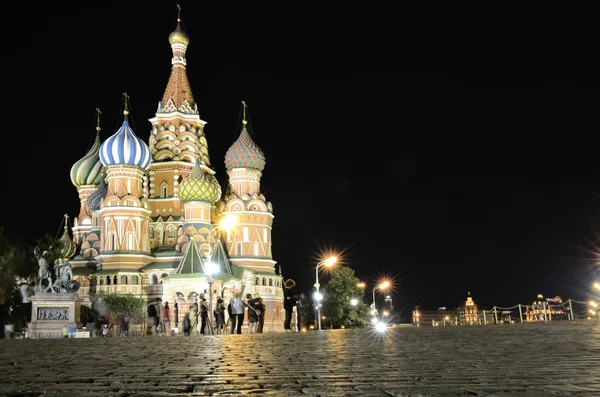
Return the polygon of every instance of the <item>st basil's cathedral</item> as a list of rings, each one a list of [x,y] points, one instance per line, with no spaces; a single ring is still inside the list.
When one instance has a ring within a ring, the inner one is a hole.
[[[128,121],[128,99],[126,94],[122,126],[111,136],[102,141],[99,117],[94,143],[86,154],[71,167],[70,177],[79,194],[80,204],[79,214],[73,219],[72,238],[68,235],[67,222],[62,240],[78,249],[68,250],[74,277],[80,284],[79,295],[84,298],[96,293],[130,294],[143,298],[148,305],[160,302],[178,303],[179,323],[191,304],[201,295],[213,294],[212,303],[220,296],[227,303],[238,292],[262,297],[266,308],[263,332],[283,331],[283,281],[272,255],[272,240],[273,208],[261,192],[261,178],[265,165],[265,156],[251,136],[243,102],[244,116],[238,138],[225,153],[225,167],[228,177],[227,187],[222,189],[211,166],[205,128],[206,122],[201,119],[186,72],[186,56],[189,40],[178,17],[176,28],[168,37],[172,52],[170,77],[155,114],[150,120],[151,128],[147,143],[134,132]]]

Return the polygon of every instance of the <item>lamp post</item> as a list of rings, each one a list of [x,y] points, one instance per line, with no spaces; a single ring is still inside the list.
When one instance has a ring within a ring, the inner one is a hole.
[[[207,280],[209,285],[209,311],[208,315],[209,323],[209,329],[210,335],[214,335],[212,321],[213,315],[213,311],[212,306],[213,296],[212,285],[214,282],[212,275],[220,271],[218,264],[212,262],[208,262],[205,266],[205,272],[207,276]]]
[[[375,286],[372,291],[373,295],[373,302],[372,306],[374,311],[376,312],[375,293],[376,290],[380,289],[384,289],[388,287],[390,282],[386,281],[379,285],[377,285]]]
[[[323,265],[328,266],[332,266],[337,260],[336,256],[332,256],[325,260],[318,263],[316,269],[316,280],[315,287],[316,291],[315,296],[317,303],[318,330],[321,330],[321,324],[320,305],[320,301],[322,298],[319,292],[320,285],[318,280],[319,268]]]

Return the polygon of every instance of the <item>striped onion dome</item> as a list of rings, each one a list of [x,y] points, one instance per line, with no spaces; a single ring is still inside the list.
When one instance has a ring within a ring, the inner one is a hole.
[[[99,209],[101,201],[105,198],[107,193],[107,189],[106,184],[104,179],[102,179],[97,189],[88,197],[87,202],[88,210],[93,211]]]
[[[60,259],[68,259],[72,257],[76,253],[77,247],[74,241],[70,238],[68,230],[68,225],[65,224],[63,234],[59,240],[58,240],[61,244],[61,250],[59,254]]]
[[[215,177],[208,171],[200,167],[199,162],[196,162],[193,172],[183,180],[178,189],[178,195],[183,202],[200,201],[204,201],[214,204],[221,198],[221,188]]]
[[[250,136],[245,125],[244,126],[241,133],[238,138],[228,150],[225,157],[225,161],[226,169],[229,170],[235,168],[250,168],[262,171],[265,166],[265,157],[262,151],[255,143]]]
[[[100,160],[104,166],[119,165],[130,165],[139,167],[145,169],[149,166],[151,159],[150,150],[144,141],[137,137],[129,125],[126,119],[117,132],[106,140],[100,147]]]
[[[81,186],[90,185],[98,185],[102,179],[102,164],[99,157],[100,143],[100,137],[98,133],[92,146],[85,156],[75,163],[71,168],[70,175],[72,183],[78,188]]]

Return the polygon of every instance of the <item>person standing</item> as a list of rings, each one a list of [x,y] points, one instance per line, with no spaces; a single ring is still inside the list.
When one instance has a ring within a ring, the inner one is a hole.
[[[292,289],[296,285],[295,280],[289,279],[285,281],[284,288],[284,306],[285,312],[284,329],[286,332],[291,331],[291,324],[293,309],[296,304],[296,298],[293,293]]]
[[[266,306],[264,305],[262,297],[258,297],[256,301],[255,308],[257,310],[258,314],[258,321],[256,333],[263,333],[263,329],[265,317],[265,314]]]
[[[231,327],[231,334],[235,333],[240,334],[243,332],[241,331],[244,318],[244,304],[241,298],[241,293],[237,292],[234,297],[231,301],[232,316]]]
[[[183,332],[184,336],[190,336],[191,326],[191,322],[190,318],[189,313],[185,313],[182,323],[183,327]]]
[[[169,305],[167,300],[161,310],[161,311],[163,327],[163,332],[165,336],[169,336],[170,332],[170,310]]]
[[[208,306],[206,300],[206,298],[202,297],[201,296],[200,303],[200,309],[201,325],[200,334],[203,335],[205,334],[205,330],[208,320]]]

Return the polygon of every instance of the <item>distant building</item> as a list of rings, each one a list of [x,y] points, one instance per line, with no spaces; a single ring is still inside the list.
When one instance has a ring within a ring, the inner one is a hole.
[[[525,307],[525,320],[528,322],[545,321],[549,321],[561,319],[565,317],[566,311],[562,304],[563,302],[561,296],[556,296],[553,298],[544,298],[542,294],[537,294],[537,300],[532,303],[532,304]]]
[[[494,314],[490,311],[485,311],[480,312],[469,291],[467,298],[464,303],[453,310],[449,310],[445,307],[440,307],[436,310],[432,311],[424,311],[417,305],[413,311],[412,320],[413,325],[418,326],[455,326],[484,325],[490,323],[494,323]]]

